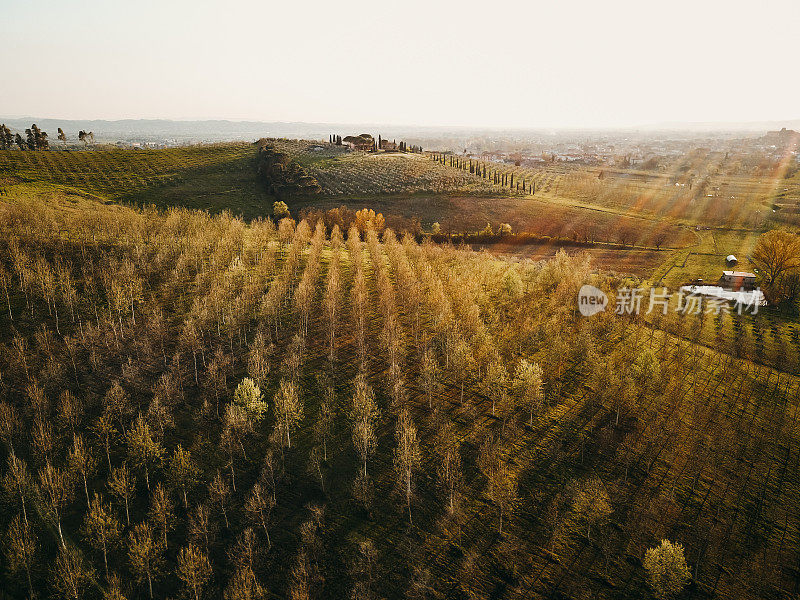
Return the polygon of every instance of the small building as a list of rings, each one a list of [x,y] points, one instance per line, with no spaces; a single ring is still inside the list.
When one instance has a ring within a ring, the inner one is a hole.
[[[752,273],[729,270],[725,270],[723,273],[722,281],[729,285],[735,290],[754,287],[756,283],[756,275]]]
[[[737,264],[738,260],[735,255],[731,254],[726,257],[726,263],[730,266]]]
[[[395,151],[398,149],[398,145],[394,141],[390,141],[385,139],[380,139],[380,149],[386,151]]]

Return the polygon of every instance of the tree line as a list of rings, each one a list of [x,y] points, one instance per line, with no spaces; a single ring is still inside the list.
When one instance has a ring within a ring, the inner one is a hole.
[[[370,134],[362,134],[359,136],[347,136],[343,139],[339,134],[329,134],[329,143],[333,145],[341,146],[345,143],[355,142],[358,148],[363,149],[368,147],[373,152],[380,150],[396,151],[410,153],[417,153],[421,154],[423,151],[422,147],[418,145],[408,145],[408,143],[402,140],[398,143],[395,139],[390,143],[379,134],[377,141]]]
[[[506,187],[517,192],[526,193],[534,196],[536,192],[536,182],[527,180],[523,177],[515,177],[515,173],[507,173],[497,168],[487,167],[486,163],[477,160],[467,159],[448,153],[440,153],[434,152],[430,154],[431,160],[435,161],[441,164],[465,171],[492,182],[495,185]]]
[[[28,150],[33,151],[40,150],[45,151],[50,149],[49,141],[47,132],[40,129],[36,124],[32,124],[30,128],[25,129],[24,133],[25,137],[18,133],[14,134],[5,124],[0,124],[0,149],[6,150],[12,149],[15,145],[21,150]],[[94,142],[94,133],[81,130],[78,135],[78,140],[84,143],[84,146]],[[66,146],[68,139],[63,129],[59,127],[57,139]]]

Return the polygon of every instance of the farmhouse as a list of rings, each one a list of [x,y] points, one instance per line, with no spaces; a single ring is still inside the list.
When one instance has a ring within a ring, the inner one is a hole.
[[[722,281],[731,286],[736,290],[748,287],[753,287],[756,282],[756,275],[752,273],[728,270],[724,270],[722,280]]]
[[[398,146],[394,141],[390,141],[385,139],[381,139],[380,146],[380,150],[393,151],[397,150]]]

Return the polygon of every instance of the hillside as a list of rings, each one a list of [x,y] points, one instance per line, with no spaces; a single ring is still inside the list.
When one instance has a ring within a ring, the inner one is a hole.
[[[30,585],[41,597],[70,580],[90,599],[113,589],[133,598],[177,596],[196,587],[207,597],[456,598],[650,598],[642,559],[664,537],[683,544],[692,579],[684,597],[789,597],[797,586],[798,432],[792,425],[798,408],[797,353],[777,370],[690,341],[700,318],[675,314],[653,324],[607,312],[588,319],[575,314],[576,289],[591,282],[614,296],[623,281],[593,272],[589,262],[561,254],[545,263],[520,263],[376,232],[253,222],[183,210],[143,212],[91,202],[81,211],[39,201],[0,204],[0,301],[0,419],[6,482],[0,529],[32,551],[24,562],[5,560],[0,585],[11,597],[23,597]]]
[[[269,142],[292,159],[321,186],[321,193],[311,197],[285,198],[295,216],[307,210],[329,210],[344,206],[355,211],[366,206],[382,213],[399,229],[430,231],[436,222],[444,233],[460,234],[484,230],[488,222],[495,232],[505,222],[515,232],[548,238],[544,243],[492,247],[493,251],[531,256],[551,256],[561,247],[602,245],[592,250],[601,265],[610,269],[664,280],[670,286],[717,275],[728,254],[747,257],[757,236],[767,228],[779,226],[794,228],[800,195],[800,174],[783,165],[765,170],[750,156],[697,151],[665,162],[659,169],[607,169],[557,162],[530,167],[460,158],[451,155],[347,152],[342,147],[310,141],[274,139]],[[0,151],[0,180],[8,196],[36,196],[40,191],[141,205],[178,206],[207,210],[214,214],[227,210],[248,220],[270,215],[274,199],[257,175],[256,148],[249,143],[227,143],[155,150],[109,149],[63,152]],[[480,165],[488,177],[469,172],[469,165]],[[505,184],[494,183],[493,174],[505,179]],[[516,191],[521,181],[525,183],[526,193]]]
[[[250,143],[225,143],[154,150],[142,149],[101,147],[94,150],[36,152],[0,151],[0,181],[10,196],[23,191],[35,192],[41,189],[79,194],[91,194],[101,200],[137,204],[153,204],[160,207],[181,206],[219,212],[225,209],[252,219],[271,210],[272,199],[257,180],[255,166],[255,148]]]

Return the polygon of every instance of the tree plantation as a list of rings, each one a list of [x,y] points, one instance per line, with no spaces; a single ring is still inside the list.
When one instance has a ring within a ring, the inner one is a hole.
[[[648,320],[609,311],[583,318],[575,301],[581,285],[592,284],[614,298],[618,288],[638,282],[595,270],[587,256],[559,254],[544,262],[508,260],[383,229],[383,215],[363,212],[348,231],[316,221],[243,219],[184,209],[127,208],[96,203],[83,211],[44,201],[0,205],[0,389],[2,597],[87,599],[426,598],[789,598],[799,592],[800,434],[797,429],[798,379],[789,372],[697,343],[694,333],[706,317],[674,313]],[[282,154],[269,167],[281,172]]]

